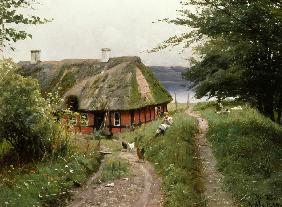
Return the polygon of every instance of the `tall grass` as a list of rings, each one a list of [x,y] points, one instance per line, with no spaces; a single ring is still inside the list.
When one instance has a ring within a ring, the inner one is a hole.
[[[227,115],[214,113],[215,107],[211,104],[205,105],[198,106],[203,116],[208,119],[210,127],[208,134],[208,138],[212,145],[214,153],[218,161],[218,169],[224,174],[226,187],[240,201],[246,206],[282,206],[282,128],[270,120],[259,114],[256,110],[246,107],[241,111],[232,111]]]
[[[143,126],[134,132],[123,134],[120,138],[132,141],[136,140],[138,144],[145,148],[145,155],[146,159],[152,162],[157,170],[163,178],[163,189],[165,193],[165,207],[174,207],[205,206],[202,196],[203,188],[200,178],[199,171],[200,166],[199,162],[196,158],[197,156],[197,152],[193,138],[194,135],[197,131],[197,126],[195,120],[183,114],[178,113],[174,115],[175,122],[173,126],[167,130],[165,136],[154,137],[155,132],[160,123],[160,120]]]
[[[121,159],[117,159],[117,157],[107,157],[109,158],[105,161],[105,165],[103,168],[100,180],[103,182],[116,180],[126,176],[129,176],[130,174],[130,164],[125,160]]]
[[[70,190],[74,187],[80,186],[87,178],[90,174],[98,169],[100,165],[101,156],[95,152],[85,153],[70,152],[65,156],[43,162],[31,163],[20,168],[12,165],[0,174],[0,206],[13,206],[17,207],[21,206],[25,207],[34,206],[62,206],[67,198],[71,195]]]

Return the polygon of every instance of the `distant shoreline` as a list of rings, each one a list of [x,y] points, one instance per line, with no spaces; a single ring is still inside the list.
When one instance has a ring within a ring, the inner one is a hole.
[[[187,69],[188,68],[177,66],[170,67],[160,66],[149,66],[156,77],[164,86],[169,92],[172,96],[174,100],[175,96],[176,93],[176,98],[178,103],[187,103],[188,99],[188,92],[189,94],[189,102],[191,103],[195,103],[208,101],[206,98],[198,99],[195,98],[195,93],[193,90],[189,89],[190,83],[182,78],[182,73],[186,71]]]

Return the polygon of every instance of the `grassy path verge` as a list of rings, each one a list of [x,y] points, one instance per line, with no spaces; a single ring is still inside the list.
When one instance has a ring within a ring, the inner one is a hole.
[[[223,190],[223,175],[216,170],[216,160],[213,154],[209,143],[206,138],[207,133],[209,128],[207,120],[202,118],[199,114],[193,111],[193,107],[192,106],[185,112],[189,115],[197,119],[200,132],[195,136],[195,141],[197,146],[199,150],[199,159],[201,160],[202,166],[203,180],[205,188],[206,205],[209,207],[234,207],[236,206],[232,200],[231,196]]]
[[[214,113],[215,107],[211,104],[202,104],[195,107],[209,122],[210,127],[207,136],[209,141],[212,145],[213,151],[218,161],[217,168],[225,177],[224,183],[227,190],[231,192],[236,199],[241,202],[243,206],[259,206],[268,207],[275,206],[277,207],[282,206],[282,127],[269,120],[261,115],[255,110],[244,106],[242,110],[235,110],[228,114],[218,114]]]

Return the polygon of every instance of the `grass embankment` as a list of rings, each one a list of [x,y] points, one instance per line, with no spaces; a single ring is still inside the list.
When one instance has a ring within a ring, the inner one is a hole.
[[[208,119],[210,128],[209,127],[208,138],[212,144],[213,150],[218,162],[218,169],[224,174],[226,187],[232,194],[246,206],[262,206],[266,207],[275,206],[282,206],[282,127],[274,123],[260,114],[255,110],[244,106],[243,110],[233,111],[229,114],[214,114],[215,106],[210,103],[208,104],[201,104],[195,107],[195,110],[200,110],[203,116]]]
[[[200,179],[199,172],[200,165],[198,160],[196,159],[197,153],[193,137],[197,130],[197,125],[194,119],[183,114],[183,110],[181,113],[175,113],[174,118],[175,122],[173,127],[169,128],[165,135],[154,138],[155,132],[160,123],[160,120],[145,125],[133,132],[126,133],[121,135],[121,139],[127,140],[131,142],[134,141],[145,147],[145,155],[146,159],[152,162],[157,170],[163,178],[163,188],[165,195],[165,207],[174,207],[205,206],[202,197],[203,187]]]
[[[38,206],[62,206],[64,202],[70,195],[69,191],[74,187],[78,187],[84,182],[85,182],[88,176],[99,168],[101,159],[101,156],[97,153],[87,144],[88,151],[85,151],[86,146],[81,146],[81,149],[73,149],[73,152],[69,152],[63,157],[59,156],[58,158],[41,162],[26,164],[22,166],[17,166],[11,165],[4,169],[0,173],[0,206],[19,206],[23,207]]]

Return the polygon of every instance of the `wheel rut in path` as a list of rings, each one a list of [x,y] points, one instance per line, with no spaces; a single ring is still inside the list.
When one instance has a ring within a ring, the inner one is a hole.
[[[191,116],[197,119],[200,132],[196,135],[195,140],[198,147],[199,154],[202,165],[203,180],[205,188],[205,193],[204,193],[207,203],[207,207],[234,207],[238,206],[232,199],[231,195],[223,190],[223,182],[224,176],[216,170],[216,160],[214,156],[209,142],[207,141],[206,136],[209,127],[207,120],[202,118],[198,113],[194,112],[192,107],[190,106],[186,113]]]
[[[68,207],[137,207],[161,207],[163,202],[162,203],[163,196],[161,192],[161,180],[156,174],[152,165],[148,162],[143,163],[139,162],[136,156],[136,153],[126,152],[122,152],[117,156],[121,159],[127,160],[129,162],[132,173],[132,175],[127,178],[112,181],[105,183],[97,184],[97,180],[98,180],[101,174],[102,166],[98,173],[93,176],[87,183],[84,187],[76,190],[72,199],[68,205]],[[105,187],[109,183],[114,183],[114,187]]]

